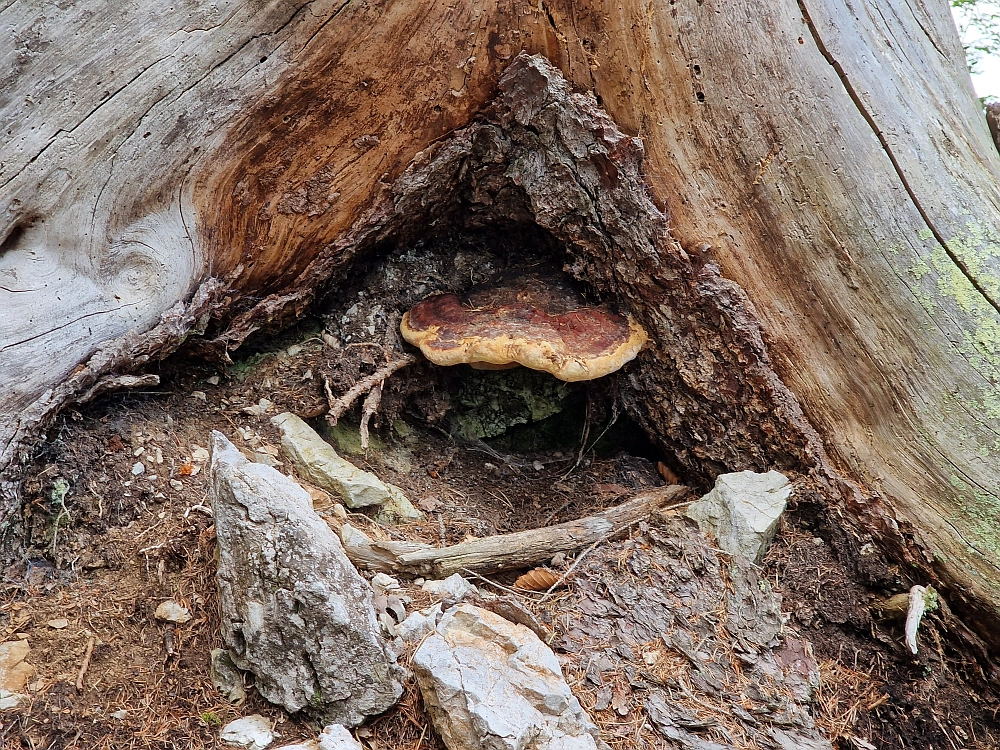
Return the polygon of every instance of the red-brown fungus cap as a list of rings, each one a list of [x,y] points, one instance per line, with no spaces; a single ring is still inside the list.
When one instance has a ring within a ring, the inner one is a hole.
[[[420,302],[403,316],[400,327],[404,340],[418,347],[427,359],[439,365],[469,364],[475,367],[497,369],[518,364],[547,372],[564,381],[580,381],[598,378],[617,370],[635,357],[647,341],[645,330],[631,319],[588,304],[563,280],[534,273],[507,274],[492,282],[474,287],[463,298],[451,293],[433,296]]]

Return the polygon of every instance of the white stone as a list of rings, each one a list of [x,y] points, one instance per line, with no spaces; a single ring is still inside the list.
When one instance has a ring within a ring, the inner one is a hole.
[[[286,412],[273,417],[270,421],[281,430],[281,446],[301,477],[316,485],[341,497],[349,508],[355,508],[382,504],[393,499],[393,495],[388,486],[374,475],[358,468],[344,459],[306,423],[294,414]]]
[[[256,714],[235,720],[229,723],[221,730],[220,739],[224,742],[246,748],[250,750],[265,750],[274,740],[274,735],[271,729],[271,722],[265,717]]]
[[[719,475],[714,489],[687,509],[685,515],[697,522],[700,529],[714,538],[725,553],[757,563],[762,559],[773,537],[792,490],[787,478],[776,470],[762,474],[749,471]]]
[[[411,663],[434,726],[446,745],[453,750],[477,749],[500,750],[594,750],[607,747],[600,741],[598,731],[564,680],[556,655],[529,628],[514,624],[491,612],[466,604],[461,604],[444,614],[436,629],[415,652]]]
[[[188,609],[171,599],[162,602],[156,609],[154,613],[155,618],[162,621],[183,624],[191,620],[192,616]]]
[[[429,608],[411,613],[405,620],[395,627],[396,635],[405,642],[417,642],[436,628],[438,620],[442,613],[441,604],[438,603]]]
[[[326,726],[319,737],[319,746],[320,750],[363,750],[362,746],[350,733],[348,729],[341,725],[337,724]]]
[[[141,462],[137,462],[132,466],[131,471],[132,475],[137,476],[143,474],[145,470],[145,465]]]
[[[376,520],[387,525],[403,523],[416,520],[420,520],[425,517],[424,513],[415,507],[404,493],[402,489],[390,483],[385,483],[391,497],[382,504]]]
[[[472,593],[478,593],[478,589],[459,574],[456,573],[443,580],[433,580],[425,581],[421,588],[430,594],[455,601],[460,601]]]
[[[27,700],[27,696],[17,693],[9,691],[4,689],[0,689],[0,711],[10,710],[17,707],[23,702]]]
[[[318,738],[280,747],[274,750],[364,750],[363,746],[351,735],[349,730],[342,725],[333,724],[324,728]]]
[[[375,574],[371,580],[372,589],[376,595],[397,591],[401,588],[398,580],[382,572]]]

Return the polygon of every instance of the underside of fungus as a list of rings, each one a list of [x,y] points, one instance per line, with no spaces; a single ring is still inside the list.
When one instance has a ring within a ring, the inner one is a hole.
[[[635,321],[602,307],[589,304],[564,280],[556,276],[535,272],[505,273],[491,282],[473,287],[465,295],[445,294],[430,297],[417,304],[403,316],[400,327],[404,340],[420,348],[426,358],[438,365],[469,364],[480,369],[499,369],[519,365],[547,372],[564,381],[593,380],[615,371],[634,358],[646,343],[648,335]]]

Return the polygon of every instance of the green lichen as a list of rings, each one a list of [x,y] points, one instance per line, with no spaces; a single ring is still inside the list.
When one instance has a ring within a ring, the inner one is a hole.
[[[453,399],[453,408],[449,415],[449,427],[452,434],[462,439],[473,440],[499,436],[512,427],[541,421],[561,411],[565,400],[572,390],[569,385],[545,373],[520,368],[515,370],[471,372],[463,380]]]
[[[993,383],[1000,383],[1000,316],[989,299],[1000,300],[1000,274],[996,270],[1000,265],[1000,244],[993,241],[984,227],[976,222],[969,222],[964,232],[957,232],[947,240],[947,249],[935,240],[907,269],[917,282],[913,291],[921,305],[930,314],[940,314],[950,308],[961,312],[962,325],[959,338],[953,342],[962,356],[966,358],[971,366]],[[990,385],[983,387],[975,408],[984,419],[992,421],[1000,419],[1000,388]],[[916,233],[923,242],[933,241],[933,235],[925,228]],[[975,285],[952,257],[958,258],[975,280]]]

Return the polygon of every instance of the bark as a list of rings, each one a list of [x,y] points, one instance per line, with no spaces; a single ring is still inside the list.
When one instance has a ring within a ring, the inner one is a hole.
[[[918,579],[933,579],[975,628],[998,646],[1000,482],[1000,249],[989,240],[1000,221],[999,159],[974,96],[947,3],[878,0],[857,9],[848,3],[782,0],[768,4],[678,0],[663,6],[559,0],[537,4],[462,0],[448,5],[276,2],[149,10],[86,2],[65,9],[15,1],[0,11],[14,43],[2,47],[0,175],[0,372],[9,386],[0,397],[0,456],[8,518],[15,508],[18,463],[56,410],[106,376],[139,368],[197,334],[201,351],[222,357],[255,329],[292,319],[379,241],[411,238],[434,221],[538,223],[565,245],[570,271],[646,324],[655,344],[628,377],[630,408],[694,476],[775,467],[803,474],[861,544],[873,538]],[[514,59],[521,50],[548,58],[569,84],[540,63]]]

